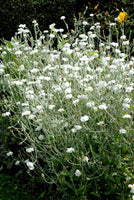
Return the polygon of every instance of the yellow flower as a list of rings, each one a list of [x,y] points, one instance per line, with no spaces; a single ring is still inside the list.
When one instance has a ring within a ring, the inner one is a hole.
[[[97,10],[99,5],[98,3],[97,5],[93,8]]]
[[[124,22],[124,20],[127,15],[127,13],[125,12],[120,12],[118,18],[119,23],[123,24],[122,23],[123,20]]]

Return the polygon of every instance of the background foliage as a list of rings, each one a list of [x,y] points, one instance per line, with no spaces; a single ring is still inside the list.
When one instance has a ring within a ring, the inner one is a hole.
[[[88,6],[87,15],[86,14],[87,19],[90,13],[95,13],[95,20],[98,21],[98,20],[105,24],[107,23],[107,20],[111,20],[113,23],[114,18],[118,16],[119,12],[123,9],[128,15],[127,19],[129,20],[126,29],[129,35],[130,31],[134,29],[134,1],[130,0],[107,0],[109,1],[101,0],[94,1],[92,0],[88,1],[88,0],[48,0],[22,0],[24,1],[18,0],[0,0],[0,20],[1,24],[0,29],[0,38],[3,39],[10,40],[11,38],[17,30],[19,24],[27,24],[28,29],[32,30],[32,22],[35,18],[39,24],[39,26],[42,31],[48,28],[49,25],[55,22],[58,28],[65,28],[63,23],[60,19],[61,16],[64,15],[66,16],[66,20],[69,25],[69,29],[73,28],[73,18],[75,14],[78,19],[79,13],[84,11],[86,6]],[[133,39],[133,34],[132,37]]]

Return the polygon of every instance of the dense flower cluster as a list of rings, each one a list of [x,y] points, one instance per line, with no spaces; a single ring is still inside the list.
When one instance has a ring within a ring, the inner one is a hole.
[[[7,45],[2,53],[3,61],[9,53],[15,57],[8,62],[0,65],[0,73],[8,87],[10,94],[9,98],[4,100],[4,106],[3,117],[10,117],[11,113],[15,113],[14,118],[17,121],[15,129],[20,133],[21,141],[29,144],[24,154],[24,158],[16,161],[16,165],[22,163],[30,170],[37,170],[40,174],[44,174],[44,180],[55,183],[54,174],[57,180],[63,175],[64,168],[70,170],[71,177],[79,178],[85,182],[103,173],[106,167],[105,161],[101,161],[101,156],[108,152],[112,145],[120,144],[120,148],[125,144],[129,149],[128,141],[132,140],[132,127],[133,113],[132,96],[134,85],[133,79],[134,71],[134,57],[127,59],[129,43],[125,35],[121,36],[120,43],[107,41],[105,42],[101,39],[98,30],[100,27],[99,22],[90,27],[89,33],[81,33],[76,37],[63,33],[63,29],[56,29],[54,24],[50,25],[50,32],[46,31],[34,40],[25,25],[20,25],[18,30],[17,37],[12,38],[10,47]],[[51,47],[56,37],[58,41],[57,49]],[[45,161],[46,170],[39,164],[38,159]],[[125,14],[119,14],[120,24],[124,20]],[[121,155],[117,159],[118,167],[122,164]],[[9,151],[6,156],[13,156],[13,152]],[[18,40],[19,36],[23,38],[24,42],[22,43]],[[95,40],[99,39],[98,48],[97,50]],[[34,21],[35,29],[39,25]],[[35,41],[30,46],[28,41]],[[60,19],[65,20],[64,15]],[[84,21],[83,26],[88,25]],[[109,27],[115,27],[116,23]],[[97,169],[95,173],[91,173],[95,169]],[[49,176],[47,171],[51,171]],[[60,166],[58,172],[57,166]],[[124,152],[123,156],[126,156]]]

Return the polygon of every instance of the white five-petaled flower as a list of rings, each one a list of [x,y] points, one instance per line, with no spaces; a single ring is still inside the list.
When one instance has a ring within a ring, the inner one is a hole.
[[[101,125],[99,126],[104,125],[104,121],[100,121],[96,124],[99,125]]]
[[[85,157],[84,155],[83,162],[87,162],[88,164],[89,159],[86,155]]]
[[[4,74],[4,69],[0,69],[0,75]]]
[[[2,113],[2,115],[3,117],[11,115],[10,114],[10,112],[5,112],[7,113]]]
[[[63,112],[64,110],[65,109],[62,108],[58,109],[58,112]]]
[[[89,120],[89,116],[85,115],[80,118],[81,122],[85,122]]]
[[[131,188],[131,193],[134,193],[134,184],[129,184],[128,187]]]
[[[126,90],[127,93],[130,93],[133,89],[133,87],[127,87]]]
[[[61,16],[60,19],[63,20],[65,19],[65,16]]]
[[[22,116],[26,116],[31,114],[31,112],[29,111],[24,111],[23,113],[22,111]]]
[[[56,106],[54,105],[50,105],[47,107],[51,110]]]
[[[131,117],[131,115],[127,114],[126,113],[123,117],[123,118],[127,118],[130,119]]]
[[[126,108],[130,108],[130,105],[127,103],[123,103],[122,105],[124,109]]]
[[[15,162],[15,165],[19,165],[20,163],[19,159],[18,161]]]
[[[119,133],[126,134],[128,132],[124,129],[120,129],[119,132]]]
[[[35,68],[34,67],[31,71],[31,73],[35,73],[39,72],[39,69]]]
[[[73,100],[73,102],[72,102],[75,106],[79,103],[79,99],[75,99],[77,100]]]
[[[71,99],[72,98],[72,94],[68,94],[64,97],[66,97],[66,99]]]
[[[75,176],[77,176],[77,177],[81,176],[81,174],[80,170],[77,169],[75,172]]]
[[[26,162],[26,163],[29,169],[32,170],[34,169],[34,163],[33,163],[29,161]]]
[[[66,152],[69,153],[75,152],[75,149],[72,147],[68,148],[67,148]]]
[[[26,150],[27,153],[30,153],[34,151],[34,148],[32,147],[28,148]]]
[[[122,40],[126,39],[126,37],[127,36],[123,35],[119,38]]]
[[[105,103],[102,104],[97,107],[102,110],[106,110],[107,108],[107,107]]]
[[[11,152],[10,150],[7,154],[7,156],[12,156],[13,154],[12,150]]]
[[[78,125],[76,125],[74,126],[76,130],[81,130],[82,128],[82,126]]]
[[[43,135],[39,135],[38,139],[41,140],[45,139],[44,138],[44,136]]]

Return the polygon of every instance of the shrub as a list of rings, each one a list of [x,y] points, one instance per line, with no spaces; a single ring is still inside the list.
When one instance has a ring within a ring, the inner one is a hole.
[[[18,164],[24,166],[33,177],[36,174],[49,184],[57,187],[57,194],[55,194],[55,199],[98,199],[130,199],[128,185],[133,181],[133,122],[133,74],[134,57],[129,56],[130,52],[128,39],[124,34],[119,37],[116,23],[109,24],[109,34],[106,38],[101,35],[101,30],[100,23],[95,23],[86,34],[85,30],[88,23],[81,21],[75,24],[76,30],[64,34],[62,29],[57,29],[54,24],[49,25],[49,30],[42,33],[39,30],[38,23],[33,21],[35,33],[35,41],[30,32],[24,24],[20,25],[15,37],[9,42],[4,41],[7,45],[2,47],[3,70],[1,74],[4,80],[7,84],[10,95],[3,107],[4,109],[2,116],[6,116],[12,114],[12,132],[15,137],[19,137],[23,146],[18,155]],[[117,33],[117,42],[112,41],[112,31]],[[57,49],[53,49],[53,43],[57,38]],[[12,152],[6,152],[13,157]],[[67,25],[63,16],[62,19]],[[96,38],[97,40],[97,49],[96,46]]]
[[[48,0],[41,1],[23,0],[25,1],[15,0],[2,0],[0,3],[0,17],[1,21],[0,34],[0,38],[5,38],[6,40],[10,40],[12,36],[14,36],[15,32],[17,31],[19,24],[24,24],[26,23],[28,27],[31,31],[33,31],[31,25],[33,20],[37,20],[39,24],[42,31],[49,28],[48,27],[49,25],[54,22],[59,26],[61,22],[59,20],[62,15],[65,15],[70,26],[72,25],[72,20],[74,12],[74,7],[75,1],[73,0],[66,0],[68,1],[60,0],[55,0],[46,1]]]

